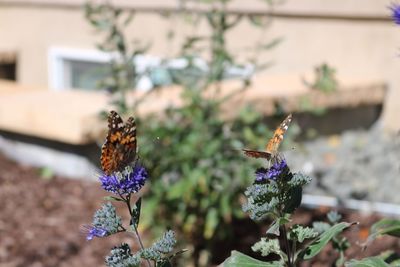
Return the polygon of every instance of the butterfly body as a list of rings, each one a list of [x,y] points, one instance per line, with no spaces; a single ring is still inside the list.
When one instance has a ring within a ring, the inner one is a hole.
[[[276,129],[273,136],[268,142],[266,145],[265,151],[259,151],[255,150],[243,149],[244,152],[246,156],[254,158],[263,158],[269,160],[274,157],[278,154],[278,149],[282,141],[292,119],[292,115],[290,113],[285,119]]]
[[[101,158],[101,167],[104,173],[108,175],[116,171],[120,171],[136,159],[137,142],[136,135],[136,123],[133,117],[130,117],[124,125],[123,121],[116,111],[111,111],[108,116],[108,131],[107,135],[106,140],[102,147]]]

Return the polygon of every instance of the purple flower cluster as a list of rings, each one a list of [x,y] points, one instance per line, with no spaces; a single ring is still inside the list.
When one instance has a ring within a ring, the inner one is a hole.
[[[127,167],[123,172],[119,172],[113,173],[109,175],[104,174],[99,177],[101,184],[102,188],[107,191],[117,194],[125,195],[138,192],[144,185],[147,178],[148,174],[145,168],[141,165],[137,165],[132,169],[131,167]]]
[[[257,169],[255,173],[256,181],[258,182],[262,182],[267,180],[268,178],[268,169],[264,168],[261,168]]]
[[[398,4],[392,4],[389,8],[391,9],[392,13],[392,18],[395,23],[399,25],[400,25],[400,5]]]
[[[97,227],[90,225],[85,225],[83,231],[85,232],[86,236],[86,238],[88,241],[91,240],[95,237],[104,237],[108,235],[107,231],[105,229],[98,227]]]
[[[270,179],[276,181],[281,174],[286,171],[288,167],[286,161],[282,160],[275,163],[269,168],[261,168],[257,169],[255,173],[257,183],[258,182],[263,182]]]

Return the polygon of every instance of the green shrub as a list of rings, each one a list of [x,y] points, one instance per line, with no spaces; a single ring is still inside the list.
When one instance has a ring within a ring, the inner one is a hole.
[[[167,109],[162,119],[148,118],[140,124],[139,135],[140,153],[145,160],[145,164],[151,172],[150,195],[144,205],[146,212],[143,219],[143,223],[152,229],[168,225],[183,232],[187,239],[194,247],[194,262],[202,249],[210,249],[219,240],[228,238],[232,231],[233,226],[231,222],[233,218],[242,218],[241,203],[243,196],[243,190],[249,182],[248,178],[254,165],[248,164],[243,164],[245,158],[239,150],[248,144],[257,145],[264,145],[269,132],[265,124],[260,123],[262,117],[249,109],[244,109],[236,120],[228,122],[223,121],[219,116],[218,103],[205,100],[190,91],[186,91],[184,107]],[[152,223],[153,218],[157,218],[157,224]]]

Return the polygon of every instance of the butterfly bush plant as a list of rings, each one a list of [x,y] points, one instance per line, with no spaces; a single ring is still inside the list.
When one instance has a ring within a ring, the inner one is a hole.
[[[367,240],[363,245],[364,249],[365,249],[376,239],[386,235],[389,236],[400,238],[400,220],[388,218],[384,218],[377,222],[371,226]],[[368,266],[381,267],[400,266],[400,256],[399,252],[389,250],[389,251],[384,252],[379,255],[358,260],[352,260],[346,263],[346,267],[359,267]],[[393,21],[396,25],[400,25],[400,4],[394,3],[389,6],[391,12],[391,16]]]
[[[247,203],[243,206],[243,210],[249,213],[251,219],[258,221],[267,217],[273,221],[266,232],[266,236],[252,246],[252,250],[261,254],[261,256],[266,257],[265,261],[255,259],[236,251],[232,252],[230,257],[223,262],[220,266],[268,266],[272,267],[285,266],[298,266],[302,262],[313,258],[330,242],[339,255],[334,266],[359,267],[381,267],[400,266],[400,253],[393,251],[388,251],[376,256],[364,258],[359,260],[354,259],[346,261],[344,252],[350,247],[350,243],[341,234],[345,229],[357,223],[340,222],[341,216],[336,212],[328,213],[328,222],[314,222],[312,228],[290,223],[291,217],[300,204],[302,197],[302,187],[309,183],[312,179],[300,173],[292,173],[285,159],[278,156],[273,159],[273,164],[256,170],[253,184],[246,191]],[[400,220],[385,218],[372,225],[367,241],[363,245],[365,249],[374,239],[387,235],[400,238]],[[394,23],[400,26],[400,4],[392,4],[390,8]]]
[[[308,227],[296,224],[291,224],[291,218],[295,211],[301,204],[303,187],[311,181],[311,178],[301,173],[295,173],[291,171],[286,160],[281,155],[276,155],[268,162],[266,167],[260,167],[254,173],[254,179],[253,184],[246,189],[245,194],[247,201],[243,206],[243,210],[249,214],[252,220],[259,221],[267,218],[272,221],[264,237],[252,246],[252,250],[259,253],[264,257],[271,260],[262,261],[252,258],[239,252],[233,251],[231,255],[222,265],[225,266],[298,266],[301,261],[310,260],[315,256],[332,240],[346,242],[337,236],[354,223],[338,222],[338,216],[330,215],[332,224],[317,224],[313,227]],[[344,245],[338,251],[343,252],[347,247]]]
[[[400,220],[388,218],[384,218],[372,225],[369,232],[369,235],[366,241],[363,245],[364,249],[365,249],[376,239],[386,235],[394,237],[400,238]],[[400,256],[399,252],[389,250],[384,252],[379,255],[358,260],[352,260],[346,263],[346,267],[359,267],[368,266],[381,267],[400,266]],[[389,8],[391,12],[391,16],[393,21],[396,25],[400,25],[400,4],[394,2]]]
[[[146,118],[145,130],[147,141],[142,150],[147,159],[153,159],[148,163],[154,176],[161,178],[152,182],[151,192],[152,200],[145,203],[146,213],[143,222],[150,221],[155,215],[161,227],[172,221],[179,226],[184,240],[191,249],[192,253],[184,266],[191,262],[196,266],[209,266],[224,259],[230,251],[228,247],[236,239],[235,232],[244,218],[240,203],[243,191],[248,183],[245,179],[251,171],[251,166],[242,164],[243,156],[236,152],[248,143],[265,143],[258,136],[269,133],[268,129],[262,121],[263,116],[251,108],[244,108],[237,117],[229,121],[223,118],[223,106],[228,106],[230,98],[247,89],[253,73],[270,65],[262,55],[278,44],[282,39],[264,35],[272,18],[267,15],[257,15],[237,14],[229,12],[231,0],[220,0],[204,1],[180,0],[181,13],[173,15],[172,27],[175,31],[183,26],[188,27],[188,33],[177,33],[186,36],[178,54],[170,58],[179,58],[187,62],[182,69],[167,69],[174,83],[182,86],[181,107],[169,107],[161,118],[156,116]],[[246,44],[244,49],[231,48],[227,37],[242,23],[251,23],[260,34],[258,41]],[[226,95],[218,94],[223,81],[231,78],[242,81],[239,85]],[[203,12],[193,12],[190,7],[199,4]],[[208,28],[207,34],[198,30],[199,24]],[[267,7],[275,1],[263,1]],[[238,107],[229,107],[230,111],[235,111]],[[153,232],[157,228],[150,224]],[[220,243],[227,244],[221,249]],[[241,74],[234,77],[234,72]]]
[[[144,246],[138,230],[142,199],[138,194],[148,178],[148,173],[145,167],[140,164],[136,157],[136,130],[134,121],[132,116],[128,122],[132,121],[132,124],[127,124],[121,127],[122,121],[116,112],[111,112],[109,116],[110,127],[106,142],[103,147],[102,156],[102,167],[104,172],[99,177],[102,188],[113,195],[106,197],[107,202],[103,204],[101,208],[94,213],[92,224],[84,226],[87,241],[96,238],[103,238],[115,234],[124,232],[131,233],[136,239],[139,249],[134,252],[126,242],[113,248],[105,260],[106,265],[112,267],[130,267],[141,266],[142,260],[149,266],[171,266],[171,259],[177,254],[172,254],[176,241],[174,232],[169,230],[162,234],[162,237],[148,247]],[[117,209],[111,202],[122,202],[126,208],[129,214],[129,222],[124,224],[122,217],[117,214]],[[129,154],[135,155],[127,162],[123,162],[122,160],[129,158]],[[126,147],[132,144],[133,152]],[[129,126],[131,126],[131,129],[123,129]]]
[[[167,50],[176,54],[166,56],[155,73],[151,68],[144,72],[152,78],[167,75],[173,84],[182,85],[182,106],[168,108],[162,116],[151,116],[139,118],[143,120],[141,155],[150,175],[158,178],[151,180],[147,200],[143,202],[141,226],[154,236],[159,236],[167,225],[175,224],[182,240],[193,252],[187,260],[199,266],[209,266],[216,256],[224,260],[229,250],[213,252],[220,242],[226,242],[235,238],[233,233],[236,226],[234,222],[244,218],[240,206],[241,193],[248,182],[242,179],[251,171],[251,167],[240,164],[244,158],[235,151],[242,148],[244,143],[258,143],[258,136],[268,133],[267,127],[261,123],[262,116],[250,108],[243,109],[238,118],[231,122],[222,119],[220,109],[227,97],[205,98],[203,92],[208,86],[229,78],[240,69],[243,86],[231,94],[237,92],[247,87],[251,75],[254,71],[267,67],[271,63],[262,61],[260,57],[261,52],[267,52],[282,40],[271,36],[263,36],[271,21],[270,15],[245,15],[230,13],[228,9],[229,0],[198,1],[186,0],[176,0],[182,8],[178,13],[163,13],[163,17],[167,19],[166,24],[171,24],[171,32],[167,34],[172,38],[169,46],[179,43],[180,39],[172,40],[176,30],[188,27],[190,33],[179,32],[184,38],[180,48]],[[127,92],[138,83],[142,76],[134,60],[136,56],[145,53],[148,47],[143,41],[130,43],[127,37],[128,31],[135,21],[126,11],[114,6],[108,1],[90,1],[85,8],[86,18],[94,28],[105,37],[98,45],[99,49],[110,54],[114,60],[109,64],[111,71],[101,83],[101,88],[106,88],[110,91],[115,109],[122,113],[140,107],[141,99],[135,99],[133,106],[127,100]],[[260,33],[260,37],[256,43],[249,44],[255,49],[245,49],[240,61],[227,47],[227,35],[241,23],[250,22]],[[169,63],[177,59],[187,63],[182,69],[168,68]],[[205,23],[209,29],[209,34],[205,35],[198,32],[198,23]],[[194,12],[189,8],[193,4],[202,4],[206,12]],[[270,5],[274,0],[259,0]],[[198,64],[199,60],[205,64]]]

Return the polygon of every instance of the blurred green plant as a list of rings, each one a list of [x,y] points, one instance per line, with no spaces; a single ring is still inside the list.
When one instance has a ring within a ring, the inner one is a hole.
[[[55,175],[53,170],[51,168],[47,167],[42,167],[44,168],[40,168],[39,173],[41,179],[45,180],[49,180],[53,179]]]
[[[183,85],[187,88],[205,89],[208,85],[230,78],[238,78],[242,79],[245,85],[249,84],[251,76],[256,72],[266,68],[272,65],[271,61],[262,62],[260,55],[278,45],[284,39],[280,38],[275,38],[269,39],[265,38],[265,32],[272,21],[271,17],[267,15],[236,14],[230,13],[228,7],[231,0],[180,0],[181,8],[181,21],[174,20],[175,24],[168,34],[170,42],[175,35],[176,23],[182,22],[192,27],[192,33],[186,36],[177,57],[186,59],[188,63],[183,71],[172,71],[171,75],[176,83]],[[236,49],[234,54],[231,52],[227,44],[227,34],[236,27],[246,18],[252,25],[260,30],[260,38],[253,44],[242,49]],[[196,4],[202,3],[206,11],[194,11],[185,7],[192,2]],[[198,27],[203,21],[208,27],[210,34],[198,34]],[[196,64],[196,59],[200,58],[206,61],[205,68]],[[268,5],[268,7],[272,7],[277,1],[273,0],[260,0]]]
[[[310,113],[317,116],[321,116],[325,114],[327,110],[326,108],[322,107],[316,107],[311,101],[310,97],[307,95],[303,96],[299,99],[299,106],[301,111],[303,112]]]
[[[126,28],[131,22],[134,16],[132,12],[128,13],[112,5],[107,1],[100,3],[96,3],[89,1],[85,5],[85,17],[95,29],[100,34],[104,36],[104,40],[96,45],[99,50],[105,52],[110,56],[109,73],[99,82],[98,87],[106,90],[111,93],[112,97],[111,103],[115,106],[119,113],[125,114],[129,109],[134,109],[140,101],[135,101],[130,108],[128,104],[126,95],[129,90],[133,90],[136,86],[140,78],[143,74],[138,72],[134,58],[138,55],[145,53],[149,49],[150,44],[138,39],[129,42],[126,37]]]
[[[251,219],[259,221],[265,218],[270,218],[272,222],[266,232],[266,236],[252,246],[253,252],[260,252],[263,257],[276,255],[266,261],[259,261],[235,251],[232,252],[230,257],[223,262],[221,266],[227,267],[248,266],[290,267],[299,266],[303,262],[311,259],[320,253],[329,242],[332,242],[334,248],[338,251],[340,256],[336,262],[336,266],[342,266],[345,260],[344,252],[349,246],[348,240],[341,236],[342,231],[357,223],[338,222],[342,218],[338,213],[332,212],[328,214],[328,219],[330,223],[325,223],[321,222],[315,223],[313,228],[303,226],[298,224],[290,225],[291,219],[295,211],[301,204],[303,189],[304,186],[311,182],[311,178],[301,173],[292,173],[283,156],[279,155],[272,158],[265,167],[258,168],[255,172],[255,179],[252,185],[248,187],[245,193],[248,202],[243,206],[243,210],[249,213]]]
[[[376,239],[386,235],[398,238],[400,238],[400,220],[388,218],[384,218],[377,222],[371,226],[367,240],[363,245],[364,250]],[[348,267],[376,266],[379,267],[400,266],[400,253],[397,251],[389,250],[382,253],[376,256],[372,257],[365,258],[360,260],[353,260],[346,262],[345,266]]]
[[[148,119],[141,130],[144,134],[140,140],[141,146],[140,150],[145,159],[150,159],[144,163],[151,171],[151,198],[143,204],[146,211],[143,220],[143,224],[154,231],[157,226],[174,225],[181,229],[186,237],[193,246],[193,260],[197,262],[203,249],[210,251],[215,245],[218,240],[233,238],[232,234],[234,225],[232,223],[232,218],[242,218],[240,198],[242,190],[249,181],[246,178],[251,171],[251,164],[242,164],[243,160],[240,149],[246,144],[253,144],[264,145],[268,131],[265,125],[259,123],[261,119],[260,115],[248,109],[243,111],[237,120],[228,123],[219,118],[218,105],[187,95],[183,98],[191,102],[179,109],[168,109],[163,120]],[[156,226],[153,222],[153,216],[158,217]]]
[[[341,232],[336,235],[332,237],[331,241],[332,243],[332,247],[338,252],[339,256],[335,262],[335,266],[339,267],[344,265],[345,261],[346,261],[345,252],[351,245],[347,239],[347,238],[341,235],[342,234]],[[326,232],[329,228],[333,226],[340,221],[342,217],[338,212],[334,211],[330,211],[327,215],[328,222],[313,222],[313,229],[320,234]]]
[[[152,182],[151,189],[152,199],[143,204],[148,214],[147,224],[153,231],[156,226],[151,222],[155,215],[160,226],[172,224],[180,227],[193,248],[192,260],[196,266],[208,266],[213,252],[218,253],[215,249],[218,241],[234,238],[232,234],[235,226],[232,222],[234,218],[243,218],[240,200],[252,166],[241,164],[244,158],[239,150],[247,144],[254,146],[264,146],[270,133],[268,129],[262,121],[262,116],[250,108],[242,109],[238,118],[228,122],[221,118],[220,106],[241,90],[246,90],[253,72],[269,65],[259,63],[260,52],[270,50],[281,41],[277,39],[264,43],[260,42],[252,49],[257,55],[247,58],[247,65],[253,66],[253,70],[247,74],[238,77],[244,82],[225,97],[217,97],[221,82],[225,79],[232,77],[229,72],[231,68],[245,69],[246,63],[242,63],[237,60],[237,54],[230,54],[227,43],[227,35],[245,16],[229,14],[227,4],[231,1],[221,0],[202,1],[210,7],[204,12],[194,13],[183,8],[181,15],[184,21],[193,24],[193,33],[203,19],[209,27],[210,35],[189,35],[184,42],[177,57],[186,59],[187,65],[181,70],[169,70],[174,83],[182,85],[184,89],[182,95],[183,105],[178,108],[169,108],[161,118],[146,118],[142,124],[141,152],[148,161],[144,163],[151,169]],[[266,26],[265,17],[248,17],[255,25],[264,31]],[[206,90],[216,90],[213,98],[202,96]],[[206,62],[206,67],[198,64],[199,57]],[[206,255],[206,260],[200,255]],[[146,224],[146,217],[142,223]],[[218,4],[218,9],[213,5]]]
[[[323,63],[323,64],[316,66],[314,71],[315,75],[315,80],[311,83],[304,81],[306,85],[313,89],[315,89],[325,93],[330,93],[336,91],[338,86],[338,82],[336,76],[336,70],[332,67],[327,64],[328,63]]]
[[[315,75],[315,79],[312,83],[305,80],[302,81],[306,86],[314,90],[317,90],[328,94],[336,91],[338,87],[338,84],[336,76],[336,70],[332,67],[325,63],[316,66],[314,70]],[[326,108],[322,107],[315,107],[311,102],[309,96],[303,96],[300,100],[299,104],[300,108],[303,112],[308,112],[318,116],[324,115],[326,112]]]
[[[232,219],[243,217],[240,202],[243,190],[249,182],[246,178],[252,170],[251,165],[244,165],[240,149],[249,143],[251,147],[260,147],[265,145],[270,132],[262,121],[262,116],[249,107],[241,110],[238,118],[228,122],[221,118],[220,106],[237,93],[246,89],[254,72],[270,66],[272,62],[260,62],[260,53],[270,50],[281,42],[280,37],[264,42],[264,33],[271,22],[271,17],[234,14],[228,13],[228,0],[215,0],[202,2],[208,7],[203,12],[193,12],[185,7],[188,1],[181,1],[183,7],[179,15],[183,22],[193,27],[193,33],[186,37],[177,55],[163,61],[172,82],[182,86],[182,107],[169,107],[161,117],[153,116],[137,119],[140,125],[138,142],[141,154],[152,178],[148,198],[143,204],[142,226],[147,227],[156,235],[167,226],[174,226],[175,231],[181,230],[186,238],[193,246],[193,261],[196,266],[201,265],[200,255],[207,250],[209,254],[219,240],[232,238],[233,226]],[[126,91],[135,84],[139,75],[133,62],[134,56],[147,50],[142,47],[128,51],[123,28],[131,21],[119,24],[124,16],[121,10],[107,5],[94,6],[87,4],[86,11],[87,17],[98,30],[106,34],[107,38],[99,46],[100,50],[117,53],[116,59],[111,63],[113,72],[105,84],[110,86],[112,93],[120,96],[114,103],[120,113],[126,113],[130,108],[126,103]],[[245,18],[261,31],[261,38],[252,48],[246,47],[244,52],[248,54],[243,61],[238,60],[238,53],[232,54],[227,47],[227,34]],[[221,81],[234,77],[243,80],[242,85],[223,97],[217,97]],[[205,21],[210,31],[209,35],[198,35],[196,29],[201,21]],[[169,63],[177,58],[182,59],[187,63],[182,69],[171,68]],[[215,91],[214,97],[204,97],[204,92],[212,85]],[[201,263],[208,266],[210,257]],[[167,37],[172,38],[176,33],[170,32]],[[263,1],[270,5],[275,1]],[[163,14],[167,19],[169,14]]]

